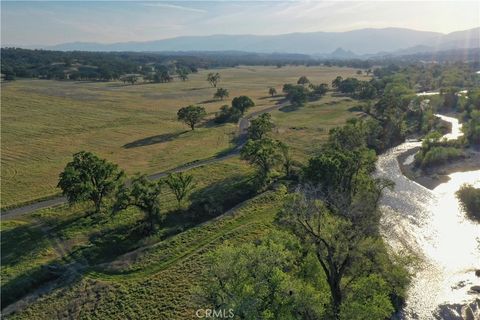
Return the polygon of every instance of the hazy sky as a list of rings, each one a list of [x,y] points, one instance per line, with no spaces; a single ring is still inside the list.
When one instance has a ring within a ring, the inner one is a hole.
[[[354,2],[338,1],[334,2],[316,1],[158,1],[154,2],[136,1],[28,1],[1,1],[1,45],[50,45],[60,43],[77,41],[110,43],[115,42],[154,40],[186,35],[235,34],[278,34],[296,32],[331,31],[344,31],[362,28],[400,27],[446,33],[480,26],[480,1],[434,1],[422,2],[410,1]]]

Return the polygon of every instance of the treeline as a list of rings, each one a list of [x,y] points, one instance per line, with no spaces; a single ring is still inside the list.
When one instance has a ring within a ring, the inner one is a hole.
[[[185,70],[189,72],[195,72],[200,68],[209,68],[209,61],[199,57],[164,55],[166,54],[143,53],[99,52],[92,52],[74,51],[70,52],[39,50],[32,50],[16,48],[1,48],[1,54],[2,58],[1,71],[7,81],[18,77],[52,79],[95,80],[116,80],[125,75],[133,74],[153,80],[156,74],[160,76],[166,72],[173,74],[180,70]]]
[[[371,68],[374,62],[363,60],[331,60],[327,61],[314,59],[308,55],[296,54],[269,54],[238,52],[169,52],[155,53],[121,52],[54,51],[46,50],[33,50],[17,48],[1,48],[2,57],[1,70],[6,80],[12,80],[16,77],[23,78],[29,78],[89,80],[115,80],[126,74],[148,75],[153,71],[159,70],[159,66],[168,67],[171,75],[178,69],[185,69],[194,72],[200,68],[234,67],[241,65],[256,65],[281,67],[288,65],[300,65],[313,66],[317,65],[338,66],[346,66],[358,68]]]
[[[412,76],[410,81],[420,85],[419,90],[432,90],[440,86],[451,85],[464,87],[472,83],[472,70],[477,70],[479,66],[478,61],[472,60],[467,64],[455,61],[464,61],[464,56],[455,55],[443,63],[430,63],[414,58],[406,59],[399,57],[377,57],[366,59],[336,59],[314,58],[308,55],[296,54],[269,54],[238,52],[173,52],[151,53],[129,52],[104,52],[32,50],[17,48],[1,48],[1,72],[6,80],[12,80],[16,78],[27,78],[87,80],[97,80],[102,81],[117,80],[126,75],[135,75],[148,81],[161,82],[167,82],[178,76],[183,81],[182,75],[202,69],[225,67],[235,67],[241,65],[257,65],[282,67],[288,65],[323,66],[330,66],[349,67],[388,73],[397,72],[402,68],[408,68]],[[446,76],[441,69],[446,66],[452,70],[451,76]],[[440,74],[444,75],[439,79]]]

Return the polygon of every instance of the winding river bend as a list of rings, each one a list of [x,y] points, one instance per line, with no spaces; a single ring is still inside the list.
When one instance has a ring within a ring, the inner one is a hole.
[[[430,190],[409,179],[402,174],[397,159],[398,155],[421,145],[421,143],[407,141],[380,156],[377,165],[377,175],[395,181],[395,188],[392,192],[387,191],[382,200],[382,232],[388,243],[396,250],[406,250],[419,256],[420,262],[409,290],[405,308],[400,315],[400,319],[462,319],[456,316],[438,315],[439,306],[471,303],[480,297],[479,293],[475,294],[469,289],[474,285],[480,285],[480,278],[475,276],[475,269],[480,269],[480,225],[468,219],[460,208],[455,193],[463,183],[469,183],[480,188],[480,170],[449,174],[450,180]],[[457,119],[441,116],[442,120],[452,122],[452,132],[444,137],[454,139],[461,135],[461,127]],[[451,306],[451,314],[457,313]]]

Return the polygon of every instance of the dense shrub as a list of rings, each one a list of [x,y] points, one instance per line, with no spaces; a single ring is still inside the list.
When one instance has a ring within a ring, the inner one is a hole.
[[[237,122],[242,116],[241,112],[237,109],[229,106],[227,105],[223,105],[220,109],[215,115],[215,117],[214,121],[219,124],[229,122]]]
[[[466,156],[463,150],[452,147],[447,147],[437,146],[439,147],[434,147],[429,150],[425,153],[418,153],[415,157],[415,163],[423,168],[431,166],[439,165],[447,163],[452,160],[463,158]]]
[[[462,150],[463,142],[459,140],[449,140],[441,139],[442,135],[438,132],[432,132],[426,136],[423,141],[421,150],[415,155],[415,165],[424,168],[432,166],[444,164],[452,160],[464,158],[466,153]]]
[[[456,195],[459,200],[464,211],[473,219],[480,221],[480,188],[475,188],[471,185],[465,184],[456,192]]]

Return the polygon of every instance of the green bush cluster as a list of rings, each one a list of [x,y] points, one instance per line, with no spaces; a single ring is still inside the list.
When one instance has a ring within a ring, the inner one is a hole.
[[[480,188],[475,188],[471,185],[465,183],[456,193],[457,198],[459,199],[462,207],[465,212],[473,219],[480,221]]]

